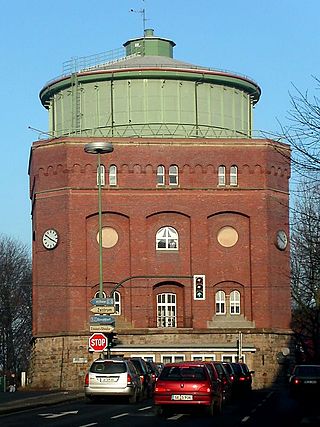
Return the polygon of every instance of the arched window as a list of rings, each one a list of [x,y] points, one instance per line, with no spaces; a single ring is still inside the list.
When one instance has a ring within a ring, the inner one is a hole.
[[[98,290],[94,295],[94,298],[99,298],[100,296],[100,294]],[[106,294],[103,290],[102,294],[102,298],[106,298]]]
[[[163,293],[157,295],[157,327],[176,327],[176,294],[172,293]]]
[[[226,314],[226,297],[225,292],[220,290],[216,293],[215,298],[216,314],[220,315],[222,314]]]
[[[100,165],[100,178],[101,186],[104,186],[105,184],[105,167],[104,165]],[[97,187],[99,184],[99,165],[97,168]]]
[[[157,231],[156,236],[156,249],[159,250],[178,250],[178,234],[176,230],[172,227],[166,226],[167,227],[163,227]]]
[[[120,315],[121,315],[121,294],[117,291],[116,290],[113,294],[115,310],[115,313],[113,314]]]
[[[238,169],[236,165],[232,165],[230,169],[230,186],[237,186],[238,184]]]
[[[226,167],[224,165],[220,165],[218,169],[218,185],[221,186],[225,186],[226,184]]]
[[[169,168],[169,185],[178,185],[178,166],[174,165],[171,165]]]
[[[157,185],[165,185],[165,169],[163,165],[159,165],[157,168]]]
[[[240,314],[240,292],[236,290],[235,290],[230,293],[230,314]]]
[[[109,185],[112,186],[116,186],[117,184],[117,167],[114,165],[110,165],[109,170]]]

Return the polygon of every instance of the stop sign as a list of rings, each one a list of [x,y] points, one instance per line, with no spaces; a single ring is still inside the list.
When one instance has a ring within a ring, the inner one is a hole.
[[[89,348],[94,351],[97,352],[102,352],[107,346],[107,339],[104,334],[100,333],[93,333],[89,339]]]

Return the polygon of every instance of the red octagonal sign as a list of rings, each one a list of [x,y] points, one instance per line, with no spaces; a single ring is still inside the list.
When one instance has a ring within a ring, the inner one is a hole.
[[[105,335],[101,333],[93,333],[89,339],[89,349],[90,349],[96,352],[102,352],[107,346],[107,339]]]

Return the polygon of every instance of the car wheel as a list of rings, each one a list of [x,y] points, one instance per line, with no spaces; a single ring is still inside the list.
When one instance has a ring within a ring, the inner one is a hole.
[[[214,406],[214,413],[217,414],[217,415],[222,413],[222,409],[223,399],[221,396],[215,403]]]
[[[215,412],[215,407],[214,402],[210,402],[212,403],[208,406],[207,405],[206,412],[209,417],[210,417],[214,416]]]
[[[86,398],[87,403],[91,403],[96,402],[100,399],[96,396],[87,396],[87,400]]]
[[[168,410],[162,406],[161,405],[157,405],[156,407],[155,405],[155,411],[156,415],[160,417],[164,417],[168,414]]]
[[[137,403],[137,391],[135,388],[133,395],[129,396],[129,399],[128,397],[129,404],[133,404]]]

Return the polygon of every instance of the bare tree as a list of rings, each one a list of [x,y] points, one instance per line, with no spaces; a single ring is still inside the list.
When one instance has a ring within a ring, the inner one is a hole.
[[[310,188],[318,187],[320,174],[320,101],[317,95],[309,95],[308,91],[304,93],[294,86],[294,93],[289,94],[290,98],[291,108],[288,113],[288,126],[281,126],[282,132],[280,139],[285,139],[285,141],[291,145],[292,151],[292,156],[291,161],[293,169],[297,176],[308,182]],[[316,91],[320,89],[320,80],[314,77]]]
[[[310,189],[309,185],[301,185],[300,199],[296,199],[292,217],[291,234],[291,282],[293,305],[293,315],[292,328],[295,333],[298,351],[298,356],[302,357],[302,360],[320,363],[320,199],[319,195]]]
[[[0,369],[4,372],[12,371],[17,372],[27,369],[30,353],[30,343],[32,336],[32,296],[31,273],[31,260],[26,246],[10,237],[0,235],[0,339]]]

